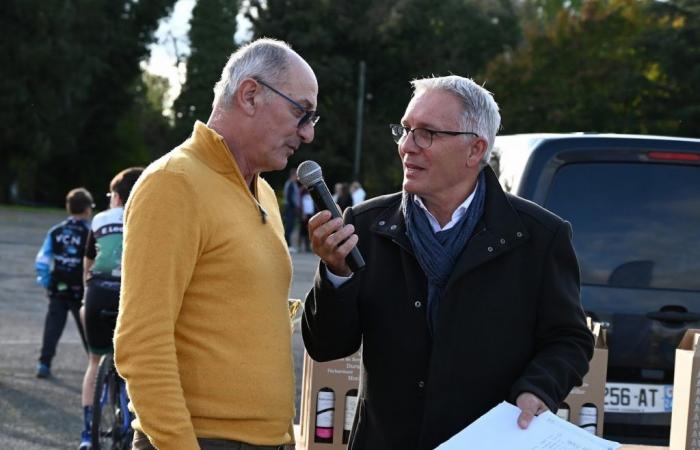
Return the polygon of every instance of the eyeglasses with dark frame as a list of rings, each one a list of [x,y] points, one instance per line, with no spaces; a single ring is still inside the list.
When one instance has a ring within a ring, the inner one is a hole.
[[[298,128],[302,128],[304,126],[308,123],[311,123],[312,127],[316,125],[320,118],[319,114],[314,110],[308,110],[302,105],[281,92],[273,87],[267,83],[261,80],[256,79],[257,82],[279,95],[285,99],[293,105],[299,110],[304,113],[300,119],[297,126]]]
[[[472,135],[476,137],[479,137],[478,133],[470,132],[434,130],[423,128],[416,128],[412,129],[400,124],[390,124],[390,128],[392,135],[394,141],[399,144],[406,138],[409,133],[412,133],[414,143],[421,149],[428,149],[432,144],[433,136],[437,134],[444,134],[452,136],[463,135]]]

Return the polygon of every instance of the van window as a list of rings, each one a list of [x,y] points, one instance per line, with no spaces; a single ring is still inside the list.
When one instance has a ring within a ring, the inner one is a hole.
[[[572,223],[574,243],[581,266],[582,283],[623,287],[694,290],[700,290],[700,166],[644,163],[576,163],[562,166],[555,174],[545,204],[546,208]]]

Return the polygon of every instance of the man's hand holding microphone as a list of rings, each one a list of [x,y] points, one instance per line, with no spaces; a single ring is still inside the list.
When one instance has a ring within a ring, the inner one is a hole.
[[[312,217],[308,223],[309,238],[313,252],[319,256],[329,270],[335,275],[347,277],[363,269],[365,265],[364,261],[357,247],[358,237],[354,232],[354,226],[350,224],[344,225],[341,214],[330,193],[323,179],[320,166],[312,161],[304,161],[297,170],[299,180],[309,191],[319,212]]]

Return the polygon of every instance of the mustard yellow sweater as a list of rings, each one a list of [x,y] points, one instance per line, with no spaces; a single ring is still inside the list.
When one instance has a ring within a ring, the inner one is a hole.
[[[115,336],[115,359],[119,373],[127,380],[128,392],[137,417],[134,426],[145,433],[159,450],[199,449],[196,437],[231,439],[259,445],[276,445],[293,441],[294,387],[290,323],[287,302],[291,280],[291,261],[285,242],[277,200],[271,187],[258,176],[255,181],[257,201],[245,184],[241,174],[222,137],[199,121],[190,139],[149,166],[133,190],[126,209],[120,311]],[[263,224],[258,202],[268,214]]]

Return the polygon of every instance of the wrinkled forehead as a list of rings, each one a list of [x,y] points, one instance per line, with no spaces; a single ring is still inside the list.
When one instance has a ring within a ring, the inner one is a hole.
[[[287,75],[286,86],[287,89],[294,99],[308,109],[315,109],[317,104],[318,86],[316,77],[310,66],[302,59],[297,55],[293,54],[290,58],[290,64]]]

